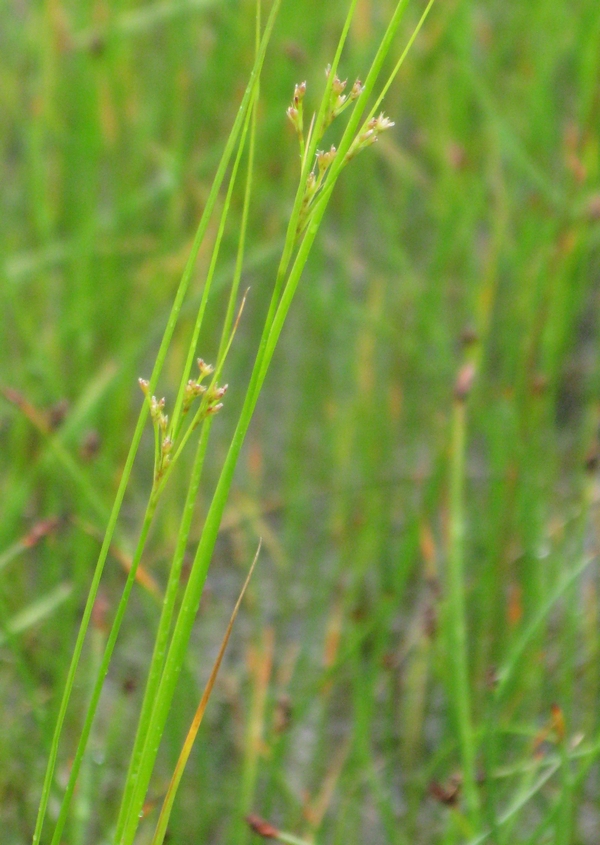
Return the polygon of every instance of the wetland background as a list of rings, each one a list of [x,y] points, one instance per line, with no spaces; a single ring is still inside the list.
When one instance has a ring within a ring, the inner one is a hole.
[[[600,371],[597,352],[600,285],[600,10],[596,2],[452,0],[436,3],[384,104],[396,126],[342,176],[303,278],[245,445],[162,750],[147,814],[160,802],[259,537],[263,549],[182,785],[170,828],[170,842],[251,843],[244,818],[251,811],[315,843],[422,843],[495,842],[595,843],[599,826],[600,690],[597,471]],[[254,52],[254,2],[169,0],[152,3],[9,0],[0,9],[0,368],[0,811],[4,842],[30,842],[57,707],[99,546],[142,399],[136,379],[148,375],[225,139],[239,106]],[[283,2],[261,80],[253,203],[242,284],[251,288],[226,369],[227,403],[215,423],[194,538],[229,440],[252,361],[298,177],[298,145],[285,115],[296,83],[307,79],[307,103],[318,101],[346,11],[346,2]],[[176,473],[158,514],[104,694],[66,843],[109,842],[184,491]],[[447,608],[456,377],[467,363],[477,371],[465,409],[464,561],[470,692],[483,821],[476,831],[464,812],[450,663],[453,639]],[[123,584],[152,474],[151,433],[143,442],[81,664],[58,767],[56,793],[65,784],[91,682]],[[360,0],[339,73],[351,81],[364,73],[393,6],[386,0]],[[234,263],[243,194],[235,196],[199,355],[214,359]],[[196,283],[159,390],[173,398],[216,227],[199,257]],[[394,59],[418,20],[423,4],[410,2]]]

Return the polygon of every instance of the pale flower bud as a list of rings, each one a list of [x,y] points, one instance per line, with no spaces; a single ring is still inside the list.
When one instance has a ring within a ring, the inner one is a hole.
[[[198,358],[197,363],[200,373],[200,377],[203,378],[209,375],[213,372],[214,368],[213,366],[204,362],[202,358]]]
[[[339,95],[343,92],[347,84],[347,80],[341,81],[336,75],[332,84],[332,90],[334,94]]]
[[[325,172],[332,162],[335,157],[336,153],[336,148],[332,145],[329,151],[317,151],[317,161],[318,167],[320,172]]]
[[[298,105],[303,99],[305,95],[306,91],[306,81],[305,81],[295,86],[294,95],[294,105]]]
[[[364,89],[364,87],[358,78],[353,85],[349,96],[352,101],[358,98]]]

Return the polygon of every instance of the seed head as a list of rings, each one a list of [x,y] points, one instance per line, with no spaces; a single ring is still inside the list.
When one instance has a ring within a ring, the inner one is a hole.
[[[310,198],[312,195],[316,187],[316,179],[315,174],[311,171],[307,177],[306,192],[306,196]]]
[[[296,85],[294,91],[294,106],[298,106],[302,101],[305,95],[306,91],[306,80],[301,83]]]
[[[214,367],[210,364],[206,364],[202,358],[198,358],[197,363],[200,373],[200,377],[203,378],[209,375],[214,371]]]
[[[349,96],[350,100],[356,100],[364,90],[364,87],[358,78],[354,83]]]
[[[316,156],[319,170],[321,173],[325,172],[332,162],[337,152],[335,146],[332,145],[329,151],[318,151]]]
[[[332,84],[332,89],[333,93],[337,95],[341,95],[345,88],[347,84],[347,80],[341,81],[337,75],[336,75]]]
[[[197,382],[196,382],[191,379],[187,382],[185,389],[186,397],[189,396],[193,398],[206,391],[206,387]]]
[[[377,118],[373,118],[369,123],[369,126],[372,127],[377,135],[386,130],[393,127],[396,124],[383,114],[382,111]]]
[[[162,411],[165,406],[165,399],[164,397],[159,400],[157,400],[155,396],[152,396],[150,402],[150,412],[152,420],[156,423],[160,423],[162,415]]]
[[[207,395],[207,400],[209,408],[211,408],[223,398],[228,388],[227,384],[221,387],[215,386],[214,388],[210,389]]]
[[[382,113],[377,117],[371,118],[363,129],[355,139],[346,156],[347,162],[359,152],[377,141],[380,134],[396,124]]]

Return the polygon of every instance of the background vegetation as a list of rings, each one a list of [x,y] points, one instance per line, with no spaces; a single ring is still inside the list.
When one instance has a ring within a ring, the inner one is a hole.
[[[182,786],[170,828],[170,842],[251,843],[244,817],[250,810],[317,844],[472,842],[596,843],[600,744],[596,454],[600,379],[597,352],[600,281],[600,9],[596,2],[446,0],[435,6],[385,104],[397,126],[343,175],[299,290],[246,444],[152,790],[161,799],[259,537],[263,550]],[[169,0],[136,4],[125,0],[7,0],[0,10],[0,243],[0,362],[0,813],[4,842],[29,843],[57,707],[97,552],[142,399],[136,378],[148,375],[219,156],[243,92],[254,51],[253,1]],[[215,422],[205,493],[198,507],[197,530],[238,409],[272,283],[298,176],[298,146],[284,115],[296,82],[307,79],[307,106],[317,104],[346,10],[345,0],[283,3],[261,81],[254,202],[243,283],[252,287],[224,378],[230,385],[226,406]],[[107,842],[123,780],[168,561],[186,488],[173,477],[143,562],[147,580],[136,588],[108,680],[65,842]],[[455,629],[446,605],[453,530],[463,519],[453,438],[461,415],[454,397],[455,376],[467,360],[478,370],[466,409],[464,555],[472,733],[479,782],[480,824],[474,828],[459,786],[461,759],[452,664]],[[150,431],[140,454],[97,607],[61,749],[57,788],[66,780],[92,678],[123,583],[151,478],[153,449]],[[393,6],[388,0],[360,0],[340,72],[351,80],[364,73]],[[209,321],[198,354],[214,360],[234,259],[242,192],[235,198]],[[160,387],[169,398],[175,390],[186,349],[184,325]],[[403,26],[406,41],[423,4],[412,0]]]

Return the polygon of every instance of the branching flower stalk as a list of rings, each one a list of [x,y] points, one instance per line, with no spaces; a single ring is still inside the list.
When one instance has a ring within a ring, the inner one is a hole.
[[[303,101],[306,90],[306,81],[295,86],[295,89],[292,104],[288,109],[286,113],[294,128],[298,137],[300,148],[300,156],[302,161],[304,159],[305,147],[303,124]]]
[[[358,79],[347,96],[337,70],[357,1],[352,0],[333,61],[327,71],[325,91],[305,137],[303,115],[306,83],[297,84],[288,114],[298,137],[301,163],[299,183],[259,346],[240,415],[205,521],[176,619],[175,614],[182,565],[189,538],[213,417],[220,409],[226,388],[217,384],[242,311],[231,328],[241,273],[251,190],[256,99],[260,71],[280,0],[274,1],[262,38],[257,41],[256,58],[250,81],[221,161],[174,304],[151,378],[139,381],[145,398],[94,576],[60,707],[33,842],[39,844],[57,758],[59,741],[81,651],[105,561],[146,419],[150,415],[156,436],[153,483],[139,539],[123,594],[119,603],[72,766],[69,780],[51,843],[59,845],[86,746],[117,637],[159,499],[183,449],[196,430],[200,432],[162,610],[134,745],[113,842],[117,845],[133,845],[161,739],[180,674],[238,458],[251,419],[291,303],[335,185],[344,166],[394,124],[382,114],[374,115],[404,59],[408,46],[378,96],[374,110],[364,119],[364,114],[401,21],[407,0],[399,1],[363,85]],[[243,216],[234,277],[215,370],[198,358],[199,375],[190,377],[238,168],[250,129],[250,151]],[[164,401],[155,398],[155,390],[192,274],[195,259],[207,229],[227,167],[237,146],[237,151],[204,289],[171,419],[167,415]],[[318,150],[326,130],[346,109],[352,112],[336,149]],[[414,39],[432,5],[430,1],[409,44]]]
[[[212,422],[212,415],[207,415],[204,420],[190,476],[190,480],[175,550],[171,566],[147,681],[122,801],[117,827],[117,842],[124,822],[133,785],[136,781],[141,753],[163,667],[174,610],[179,590],[181,573],[191,528]],[[215,384],[229,350],[243,308],[243,302],[238,313],[238,317],[228,340],[226,334],[230,329],[230,320],[226,319],[223,327],[221,347],[219,354],[219,364],[213,378]],[[241,263],[234,277],[230,298],[230,305],[237,293]],[[240,241],[244,238],[245,228],[243,224],[240,236]],[[199,361],[198,365],[200,370],[209,366]],[[251,158],[249,164],[249,182],[251,174]],[[228,314],[233,311],[228,308]]]
[[[172,455],[175,434],[173,422],[170,427],[167,415],[163,413],[166,401],[147,396],[150,383],[143,379],[138,380],[142,390],[147,397],[155,433],[155,467],[153,483],[140,535],[130,570],[113,622],[90,701],[52,840],[53,845],[58,845],[65,824],[105,679],[139,565],[160,497],[164,489],[167,479],[192,431],[203,421],[207,423],[222,406],[221,400],[227,387],[217,388],[216,381],[231,345],[243,308],[245,296],[232,332],[224,347],[222,358],[217,370],[198,359],[199,377],[195,382],[190,380],[187,396],[188,412],[196,396],[202,395],[202,401],[179,444],[177,451]],[[182,523],[185,529],[178,542],[163,606],[155,648],[158,661],[164,654],[167,634],[171,623],[184,556],[189,534],[194,504],[197,496],[210,427],[206,426],[200,439]],[[214,373],[211,384],[206,389],[201,383],[204,378]],[[156,682],[158,678],[158,665],[155,669]]]
[[[155,438],[155,451],[153,485],[157,496],[162,489],[168,473],[176,462],[193,431],[208,417],[218,412],[223,406],[221,400],[227,391],[228,385],[221,387],[213,383],[208,388],[202,384],[203,380],[214,371],[214,367],[205,363],[202,358],[198,358],[197,362],[200,374],[196,380],[189,379],[185,388],[180,421],[176,427],[173,422],[170,426],[168,416],[164,413],[165,399],[157,400],[155,396],[149,397],[149,381],[139,378],[140,386],[149,403],[151,420],[154,428]],[[201,396],[201,401],[183,436],[179,442],[183,420],[188,416],[194,401]]]
[[[127,581],[121,597],[106,646],[103,659],[87,712],[51,844],[59,845],[87,743],[109,665],[137,571],[157,506],[171,472],[193,431],[204,422],[192,471],[189,489],[162,610],[145,698],[146,710],[142,707],[140,723],[152,700],[153,684],[157,684],[173,614],[185,551],[188,541],[194,507],[198,492],[212,418],[222,407],[220,400],[225,394],[227,386],[219,388],[217,382],[233,341],[245,302],[245,295],[232,330],[230,319],[223,324],[218,364],[216,369],[197,358],[199,377],[184,384],[181,391],[182,399],[179,419],[170,421],[164,412],[165,402],[149,396],[151,382],[139,378],[140,386],[146,397],[155,432],[155,466],[152,487],[142,529]],[[221,223],[215,245],[190,348],[195,348],[211,285],[229,205],[226,200],[221,217]],[[229,201],[244,145],[251,112],[246,119],[226,196]],[[198,396],[203,396],[197,411],[180,439],[183,423],[194,401]],[[239,285],[237,274],[230,292],[228,313],[233,311],[234,301]],[[212,379],[207,389],[201,382],[210,375]],[[176,439],[179,443],[174,454],[173,449]]]

